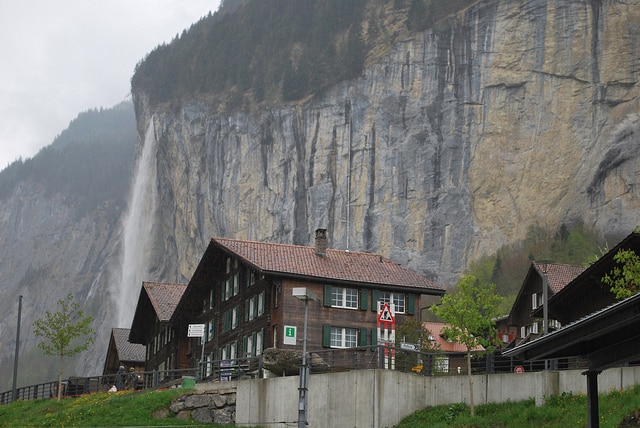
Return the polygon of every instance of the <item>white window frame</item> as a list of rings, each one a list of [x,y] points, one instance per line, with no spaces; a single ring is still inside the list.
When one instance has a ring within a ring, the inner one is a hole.
[[[405,314],[406,309],[406,298],[405,294],[401,293],[396,293],[381,291],[379,294],[379,301],[383,303],[394,304],[395,313]]]
[[[358,291],[357,289],[342,287],[337,287],[331,286],[331,306],[333,307],[349,309],[358,309],[359,300],[358,299]]]
[[[354,328],[338,327],[333,327],[332,325],[330,335],[330,347],[332,348],[343,349],[354,348],[358,346],[358,329]]]

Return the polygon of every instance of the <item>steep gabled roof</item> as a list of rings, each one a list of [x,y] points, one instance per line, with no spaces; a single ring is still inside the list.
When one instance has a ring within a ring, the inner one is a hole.
[[[176,284],[152,282],[144,282],[143,287],[146,292],[158,318],[159,321],[164,322],[169,321],[185,290],[187,285],[185,284]]]
[[[169,322],[187,287],[186,284],[163,283],[153,282],[143,282],[134,315],[129,336],[129,340],[133,343],[144,344],[150,331],[150,327],[156,322]]]
[[[549,295],[552,296],[564,289],[570,282],[581,274],[585,269],[584,267],[555,263],[532,262],[522,283],[508,317],[508,324],[521,327],[524,320],[530,320],[531,314],[531,302],[530,297],[532,290],[541,291],[543,273],[546,269],[549,289]]]
[[[144,362],[146,355],[146,347],[140,344],[136,344],[129,342],[130,329],[122,328],[112,328],[112,335],[119,361],[126,362]]]
[[[284,276],[305,277],[311,279],[340,281],[376,285],[382,285],[420,289],[431,294],[443,294],[445,289],[426,278],[380,255],[360,252],[326,249],[326,256],[316,255],[314,247],[220,238],[213,238],[211,243],[239,257],[247,263],[263,273]]]
[[[560,291],[569,283],[584,271],[585,267],[564,264],[535,262],[533,263],[541,275],[546,268],[548,284],[554,294]]]

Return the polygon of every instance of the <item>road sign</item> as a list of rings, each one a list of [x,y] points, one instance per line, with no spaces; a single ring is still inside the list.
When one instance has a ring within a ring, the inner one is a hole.
[[[514,373],[519,374],[521,374],[525,372],[525,370],[523,366],[519,365],[514,368]]]
[[[404,342],[400,344],[400,347],[401,349],[418,351],[419,349],[419,344],[405,343]]]
[[[188,327],[188,337],[204,337],[205,328],[205,324],[189,324]]]
[[[285,324],[284,329],[285,334],[284,337],[283,344],[288,345],[296,345],[296,343],[297,327],[293,326],[286,326]]]
[[[382,323],[386,323],[395,324],[395,320],[388,303],[384,303],[384,304],[380,313],[378,317],[378,321]]]

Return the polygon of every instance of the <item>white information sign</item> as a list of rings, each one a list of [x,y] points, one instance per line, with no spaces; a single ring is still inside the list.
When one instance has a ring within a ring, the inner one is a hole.
[[[205,328],[205,324],[189,324],[188,327],[188,337],[204,337]]]
[[[296,338],[297,328],[294,326],[286,326],[285,324],[284,329],[285,334],[284,335],[283,344],[288,345],[296,345]]]

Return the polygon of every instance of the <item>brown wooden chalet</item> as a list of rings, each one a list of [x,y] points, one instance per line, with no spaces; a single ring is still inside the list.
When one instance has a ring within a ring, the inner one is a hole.
[[[602,278],[616,266],[614,259],[615,255],[622,249],[633,250],[636,254],[640,254],[640,233],[633,232],[585,270],[549,300],[549,316],[564,324],[570,323],[612,304],[617,301],[609,286],[602,282]],[[541,316],[536,311],[535,316]]]
[[[315,247],[215,238],[211,240],[172,318],[177,334],[186,338],[189,324],[205,324],[204,353],[206,361],[254,357],[270,346],[285,349],[302,349],[302,335],[305,303],[293,296],[293,288],[304,287],[317,295],[317,301],[308,301],[308,317],[307,350],[311,351],[323,348],[345,348],[377,343],[377,301],[394,302],[398,321],[406,317],[412,317],[419,313],[421,295],[443,295],[445,290],[424,277],[384,257],[374,254],[327,249],[326,229],[318,229]],[[191,339],[190,365],[195,366],[201,355],[200,339]],[[297,327],[297,340],[294,345],[285,344],[285,326]]]
[[[103,375],[109,375],[116,374],[120,366],[124,366],[125,371],[128,373],[131,367],[136,371],[143,371],[145,366],[146,348],[144,345],[129,342],[130,329],[122,328],[113,328],[111,334],[104,366],[103,371]]]
[[[188,362],[180,360],[180,356],[186,352],[179,352],[179,347],[187,343],[179,340],[175,329],[170,323],[171,318],[187,286],[186,284],[180,284],[149,282],[143,282],[129,336],[129,342],[145,345],[146,349],[145,364],[144,371],[163,371],[188,367]]]
[[[532,262],[506,321],[507,330],[499,328],[504,343],[510,343],[514,341],[518,343],[531,336],[535,337],[543,332],[542,312],[538,311],[543,305],[543,278],[545,271],[547,276],[547,290],[549,299],[561,291],[568,284],[585,270],[583,267],[563,264]],[[549,316],[549,331],[556,329],[565,322],[563,317]]]
[[[623,364],[636,363],[640,360],[640,293],[619,301],[607,285],[602,282],[604,275],[609,274],[617,264],[613,257],[622,249],[631,250],[640,255],[640,233],[633,232],[579,275],[548,301],[548,315],[564,324],[560,329],[504,352],[504,356],[521,358],[527,361],[534,361],[578,357],[586,362],[587,366],[586,374],[589,420],[589,427],[599,427],[598,376],[603,370]],[[533,315],[538,317],[540,311],[536,310]]]

